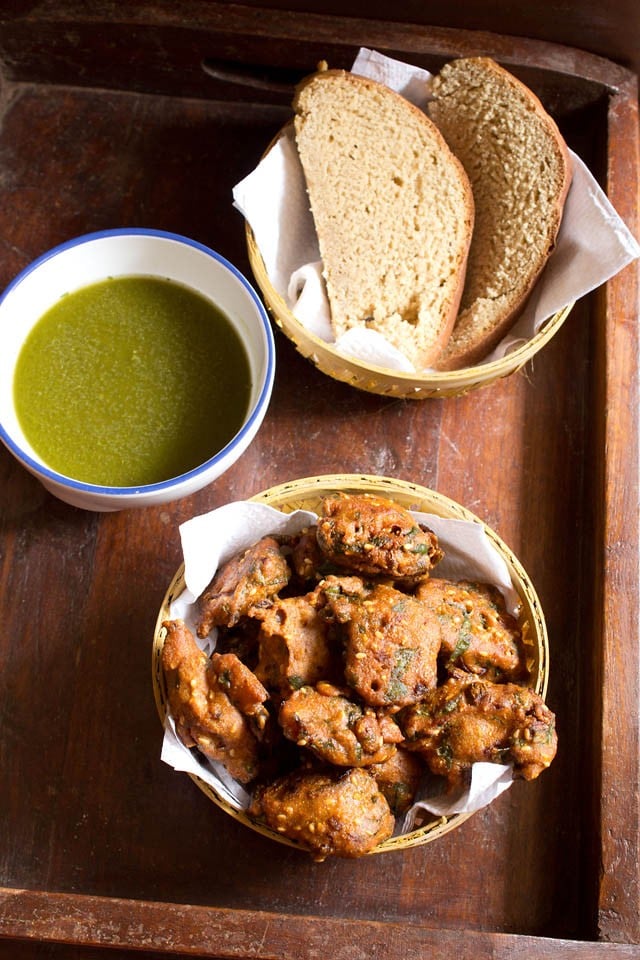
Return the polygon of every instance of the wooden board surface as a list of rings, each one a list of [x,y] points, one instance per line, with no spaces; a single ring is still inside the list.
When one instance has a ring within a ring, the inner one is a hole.
[[[418,957],[428,948],[474,956],[601,956],[605,941],[619,943],[614,956],[638,956],[638,666],[637,359],[638,273],[633,267],[578,304],[559,333],[526,370],[464,398],[410,402],[364,394],[319,374],[277,330],[277,377],[272,403],[256,442],[223,478],[189,499],[147,510],[96,516],[53,500],[6,452],[0,449],[0,704],[0,885],[0,956],[78,956],[102,946],[212,956],[313,956],[341,935],[341,956]],[[400,854],[318,865],[239,826],[159,760],[161,734],[151,689],[150,656],[155,616],[180,558],[178,523],[197,513],[299,476],[360,472],[416,481],[461,502],[488,523],[516,553],[533,580],[547,617],[552,657],[548,701],[559,717],[560,751],[552,768],[534,784],[520,783],[443,840]],[[89,16],[78,4],[51,3],[0,22],[0,56],[4,63],[0,136],[0,287],[47,248],[83,232],[122,225],[171,229],[207,243],[248,273],[242,217],[231,207],[231,188],[253,165],[288,113],[280,68],[305,72],[328,47],[345,65],[361,43],[428,66],[477,47],[501,57],[545,96],[571,146],[585,159],[637,235],[638,156],[637,103],[633,77],[603,60],[539,43],[319,17],[311,23],[273,14],[209,4],[180,28],[167,6],[143,4],[137,23],[129,5],[103,5]],[[204,58],[229,65],[235,58],[245,79],[251,62],[268,69],[278,88],[214,80],[200,68]]]

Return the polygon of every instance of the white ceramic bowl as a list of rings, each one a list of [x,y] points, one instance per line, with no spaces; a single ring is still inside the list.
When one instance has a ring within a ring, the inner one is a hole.
[[[92,233],[67,242],[42,255],[19,274],[0,297],[0,439],[16,458],[55,496],[73,505],[90,510],[105,511],[158,504],[187,496],[215,480],[235,462],[247,448],[260,427],[270,401],[275,371],[275,352],[273,335],[267,313],[251,285],[235,267],[219,254],[197,242],[175,234],[153,230],[130,228]],[[198,467],[167,481],[135,487],[111,487],[85,483],[65,476],[49,468],[31,448],[18,424],[13,397],[13,379],[16,362],[25,339],[34,325],[64,294],[110,277],[125,275],[154,276],[179,282],[214,302],[232,322],[245,347],[250,366],[252,382],[248,412],[240,430],[227,445]]]

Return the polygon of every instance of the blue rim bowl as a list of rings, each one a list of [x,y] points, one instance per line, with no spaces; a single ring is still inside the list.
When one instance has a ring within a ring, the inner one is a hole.
[[[275,349],[272,329],[266,310],[251,284],[233,264],[209,247],[179,234],[145,228],[126,228],[93,232],[68,241],[44,253],[18,274],[0,297],[0,412],[0,440],[23,466],[40,480],[47,490],[65,502],[84,509],[105,511],[159,504],[188,496],[217,479],[245,452],[262,423],[270,401],[275,375]],[[22,345],[34,324],[64,294],[112,276],[155,276],[179,282],[213,301],[229,317],[245,346],[252,376],[251,396],[245,422],[230,442],[198,467],[166,481],[139,486],[115,487],[86,483],[56,472],[40,459],[24,437],[16,415],[13,397],[13,372]]]

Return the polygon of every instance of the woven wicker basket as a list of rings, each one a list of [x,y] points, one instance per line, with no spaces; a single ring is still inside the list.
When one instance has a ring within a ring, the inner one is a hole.
[[[543,699],[546,693],[548,678],[548,641],[544,616],[532,584],[518,560],[496,534],[473,514],[455,502],[431,490],[412,483],[384,477],[346,474],[306,478],[279,485],[256,495],[252,499],[288,513],[300,509],[318,512],[323,496],[340,491],[355,493],[369,493],[388,497],[405,507],[443,517],[477,522],[481,524],[492,545],[505,561],[522,606],[521,622],[528,645],[528,658],[531,665],[530,685]],[[166,632],[162,625],[163,621],[170,618],[171,603],[185,590],[184,571],[182,565],[174,577],[165,596],[156,622],[152,656],[152,678],[155,698],[160,720],[164,724],[167,708],[167,694],[161,666],[161,656]],[[380,853],[406,849],[432,841],[459,826],[473,814],[466,813],[443,817],[435,817],[409,833],[392,837],[377,846],[371,853]],[[252,820],[245,813],[234,808],[207,783],[195,775],[188,774],[201,790],[216,804],[232,817],[257,832],[285,845],[297,847],[296,843]]]
[[[459,370],[424,374],[406,373],[354,360],[340,354],[334,347],[306,329],[296,318],[271,282],[251,228],[247,224],[246,233],[248,256],[255,279],[275,323],[293,343],[299,352],[330,377],[370,393],[410,399],[443,398],[460,395],[489,384],[521,369],[559,330],[574,305],[568,305],[548,319],[534,337],[501,359]],[[283,134],[284,129],[268,146],[265,156]]]

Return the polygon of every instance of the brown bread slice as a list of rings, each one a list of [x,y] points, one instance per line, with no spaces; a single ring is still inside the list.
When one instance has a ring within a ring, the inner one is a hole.
[[[468,179],[434,124],[419,109],[382,84],[344,71],[329,70],[316,73],[299,84],[294,101],[296,139],[317,232],[335,337],[353,328],[369,328],[382,334],[420,370],[431,365],[449,338],[459,305],[473,224],[473,200]]]
[[[527,87],[489,58],[467,58],[446,64],[433,83],[434,100],[428,112],[463,165],[471,181],[475,204],[475,224],[459,316],[448,344],[434,366],[446,370],[468,366],[481,360],[496,346],[520,313],[555,244],[571,176],[571,158],[557,127],[536,96]]]

